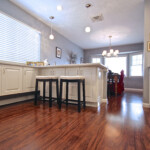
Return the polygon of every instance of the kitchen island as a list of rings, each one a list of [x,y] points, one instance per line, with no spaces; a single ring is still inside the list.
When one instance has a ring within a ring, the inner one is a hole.
[[[107,100],[107,68],[104,66],[98,63],[94,64],[75,64],[67,65],[55,66],[39,67],[39,75],[44,75],[60,76],[85,76],[85,88],[86,104],[90,106],[98,106],[100,103],[108,101]],[[77,85],[76,83],[72,83],[70,84],[69,85],[69,99],[76,99],[77,101]],[[55,84],[53,86],[53,97],[56,97]],[[48,97],[48,86],[47,84],[46,90],[46,94]],[[62,89],[64,89],[63,94],[63,98],[65,98],[65,88]],[[40,89],[42,95],[42,86],[40,86],[41,87]],[[81,97],[82,99],[82,96]]]
[[[31,99],[34,97],[33,92],[35,88],[35,79],[36,75],[42,75],[59,76],[76,76],[82,75],[80,76],[85,76],[85,83],[86,101],[87,105],[92,106],[97,106],[101,103],[107,101],[107,68],[104,66],[98,63],[94,64],[79,64],[61,65],[41,67],[34,67],[28,66],[24,64],[16,63],[4,62],[0,61],[0,105],[3,105],[20,101],[25,100]],[[73,83],[69,85],[69,99],[77,99],[77,88],[75,83]],[[17,98],[14,97],[14,94],[30,93],[31,91],[32,95],[33,96],[24,96],[20,99],[17,95]],[[56,96],[55,85],[53,85],[53,91],[52,96],[54,97]],[[13,95],[13,99],[7,99],[5,98],[9,95]],[[42,88],[40,83],[39,87],[41,95],[42,95]],[[47,83],[46,92],[46,96],[48,96],[48,85]],[[63,94],[63,98],[65,98],[65,88],[62,89],[64,89]],[[3,97],[5,97],[4,101]],[[82,99],[82,94],[81,97]]]

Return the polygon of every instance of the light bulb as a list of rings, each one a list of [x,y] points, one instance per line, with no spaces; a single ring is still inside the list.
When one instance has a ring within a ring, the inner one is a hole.
[[[91,33],[91,28],[90,27],[86,27],[85,30],[85,32],[89,33],[90,31]]]
[[[60,5],[58,5],[57,8],[58,11],[62,11],[62,6]]]
[[[110,54],[113,54],[114,52],[114,50],[112,49],[110,49]]]
[[[116,50],[113,55],[116,56],[117,56]]]
[[[112,55],[109,53],[107,53],[107,56],[110,57]]]
[[[119,54],[119,50],[115,50],[115,53],[118,54]]]
[[[50,34],[49,39],[53,40],[54,39],[54,35],[52,34]]]
[[[107,51],[105,49],[102,54],[104,57],[107,53]]]

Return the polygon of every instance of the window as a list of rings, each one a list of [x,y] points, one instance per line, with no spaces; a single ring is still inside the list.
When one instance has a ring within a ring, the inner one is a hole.
[[[121,70],[124,70],[124,74],[127,75],[127,58],[125,57],[112,57],[108,58],[105,58],[105,66],[106,66],[113,72],[120,74]]]
[[[143,74],[143,70],[142,72],[143,67],[142,69],[143,63],[143,55],[141,54],[135,54],[137,55],[132,55],[131,58],[130,75],[133,76],[142,76]]]
[[[99,58],[92,58],[92,63],[101,63],[101,59]]]
[[[1,13],[0,14],[0,60],[15,62],[24,63],[27,61],[39,61],[40,59],[40,33],[32,28],[24,24]]]

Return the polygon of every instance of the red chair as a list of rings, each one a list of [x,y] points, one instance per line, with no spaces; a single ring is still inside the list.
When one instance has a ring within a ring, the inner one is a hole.
[[[120,95],[123,93],[124,89],[124,71],[123,70],[119,73],[121,73],[119,81],[117,84],[117,94]]]

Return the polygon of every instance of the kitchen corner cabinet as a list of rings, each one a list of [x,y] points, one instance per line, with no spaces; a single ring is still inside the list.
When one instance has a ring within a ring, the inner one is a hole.
[[[13,66],[6,65],[2,66],[2,71],[1,69],[2,73],[2,95],[6,95],[20,93],[22,92],[22,67],[14,66]]]
[[[96,82],[97,75],[96,74],[96,68],[88,67],[81,67],[79,73],[80,71],[80,75],[85,77],[85,85],[86,85],[85,89],[86,93],[85,92],[86,97],[86,101],[93,101],[93,96],[94,98],[96,97],[94,93],[95,93],[96,90],[94,91],[95,86]]]
[[[37,69],[25,67],[23,69],[23,92],[27,92],[34,91],[35,90],[35,86],[36,76],[38,72]]]

